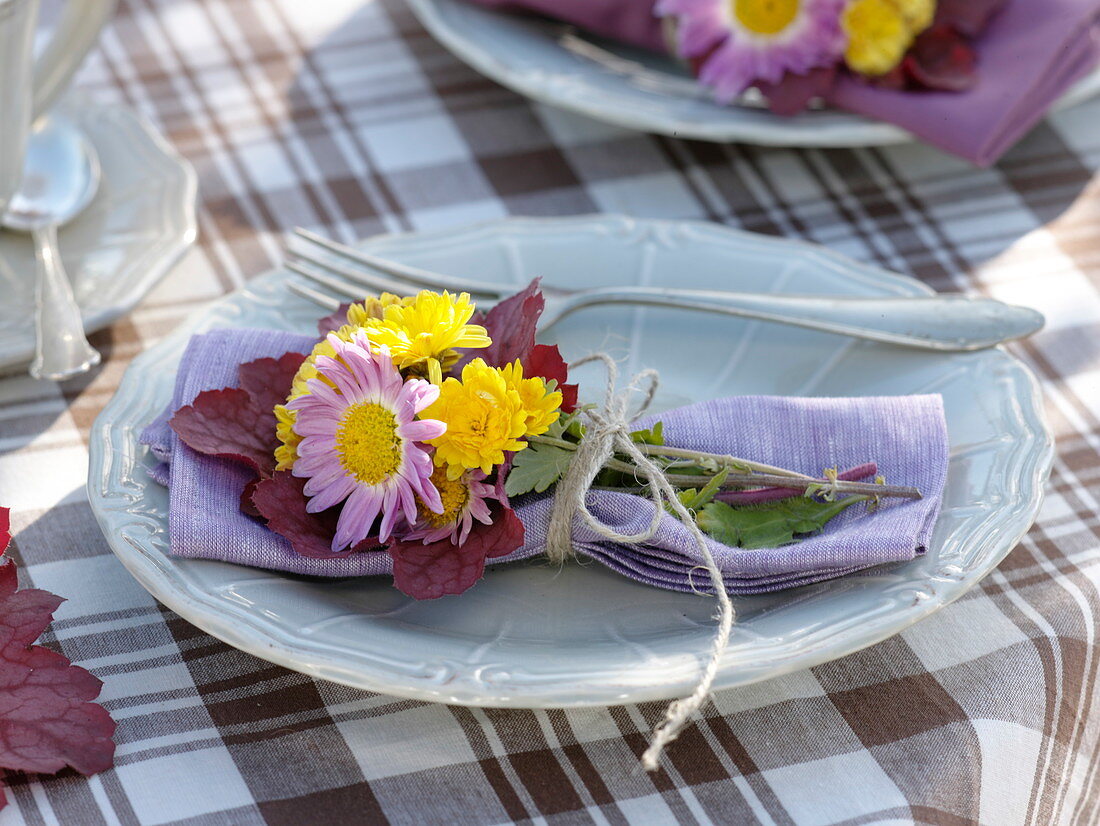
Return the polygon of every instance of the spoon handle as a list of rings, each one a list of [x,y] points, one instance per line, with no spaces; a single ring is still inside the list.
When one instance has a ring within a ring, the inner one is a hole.
[[[86,371],[100,362],[101,355],[87,342],[79,309],[58,252],[56,227],[51,225],[33,232],[37,266],[36,309],[36,355],[30,367],[30,375],[35,378],[61,381]]]

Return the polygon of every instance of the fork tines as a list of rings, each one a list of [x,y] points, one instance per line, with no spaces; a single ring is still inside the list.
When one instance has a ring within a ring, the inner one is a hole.
[[[440,274],[385,259],[324,238],[308,230],[297,228],[288,245],[288,252],[295,257],[286,263],[288,268],[329,291],[343,297],[359,300],[371,293],[389,292],[399,295],[410,295],[423,289],[448,290],[498,298],[511,291],[497,285],[470,281]],[[334,299],[319,291],[300,282],[292,281],[298,287],[291,287],[297,294],[317,303],[325,299],[323,306],[330,306]]]

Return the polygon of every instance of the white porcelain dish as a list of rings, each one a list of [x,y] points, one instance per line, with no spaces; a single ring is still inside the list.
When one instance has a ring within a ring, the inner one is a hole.
[[[813,110],[794,117],[778,117],[761,108],[717,105],[674,60],[601,40],[594,49],[575,35],[571,27],[538,18],[487,10],[461,0],[406,0],[431,35],[472,68],[522,95],[622,127],[688,139],[796,147],[848,147],[889,145],[916,140],[910,133],[892,125],[837,110]],[[1054,109],[1075,105],[1100,93],[1100,69],[1068,91]]]
[[[88,208],[59,231],[59,245],[88,333],[103,328],[130,311],[170,269],[196,237],[196,178],[193,170],[144,118],[121,106],[82,104],[72,97],[64,105],[66,114],[83,129],[95,147],[104,173],[98,192]],[[35,337],[33,318],[35,278],[34,249],[28,236],[0,231],[0,287],[5,297],[0,303],[0,370],[29,362],[34,353]]]
[[[465,595],[420,603],[403,596],[384,578],[321,582],[215,562],[177,559],[167,555],[166,491],[146,477],[152,459],[137,442],[139,432],[168,402],[178,360],[190,335],[214,327],[241,325],[309,331],[319,311],[285,289],[286,272],[277,270],[213,305],[134,361],[115,396],[97,420],[92,431],[89,497],[105,535],[121,561],[151,593],[186,619],[240,649],[299,671],[364,689],[447,703],[493,706],[562,707],[670,698],[692,687],[711,640],[713,600],[644,587],[591,563],[554,570],[538,562],[497,567]],[[1038,385],[1024,366],[1004,349],[948,355],[912,351],[766,324],[655,308],[606,308],[577,313],[551,331],[569,359],[600,348],[625,359],[627,370],[651,366],[662,372],[661,408],[729,394],[868,395],[937,392],[944,396],[953,451],[944,506],[928,555],[902,566],[771,595],[736,599],[739,621],[717,679],[718,688],[742,685],[841,657],[896,633],[964,593],[995,566],[1026,532],[1037,512],[1052,456],[1052,441],[1042,420]],[[561,220],[516,219],[459,230],[375,238],[363,245],[372,252],[435,270],[518,284],[536,274],[561,286],[650,284],[851,295],[921,295],[928,291],[919,282],[858,264],[818,247],[704,224],[587,217]]]

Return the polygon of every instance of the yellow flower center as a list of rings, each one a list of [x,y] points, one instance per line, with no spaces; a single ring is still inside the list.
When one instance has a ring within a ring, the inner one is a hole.
[[[443,507],[443,513],[435,513],[426,508],[418,496],[417,503],[418,517],[433,528],[440,528],[452,525],[458,520],[469,499],[469,486],[463,478],[452,480],[447,478],[446,468],[436,467],[433,472],[431,479],[439,494]]]
[[[799,0],[731,0],[735,17],[744,27],[755,33],[766,35],[774,35],[788,27],[795,19],[799,10]]]
[[[361,402],[349,407],[338,427],[335,436],[336,450],[344,469],[358,481],[365,484],[374,485],[384,481],[400,467],[402,455],[402,440],[397,434],[397,423],[394,414],[388,409],[374,402]]]

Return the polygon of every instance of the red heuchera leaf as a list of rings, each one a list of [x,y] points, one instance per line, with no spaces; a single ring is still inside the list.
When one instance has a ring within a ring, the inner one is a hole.
[[[570,414],[576,407],[578,395],[578,387],[574,384],[567,384],[568,372],[568,367],[561,355],[557,345],[544,345],[538,344],[533,347],[529,356],[523,363],[525,375],[542,377],[547,380],[556,380],[558,389],[562,394],[562,411]]]
[[[978,80],[976,55],[973,49],[956,30],[945,25],[936,25],[919,35],[903,62],[904,70],[914,84],[925,89],[959,92],[972,88]]]
[[[395,586],[404,593],[416,599],[432,599],[451,594],[461,594],[482,577],[486,559],[507,555],[523,545],[524,526],[511,507],[494,505],[491,525],[476,524],[463,545],[457,547],[447,539],[428,544],[417,542],[396,542],[387,549],[393,558]]]
[[[305,557],[322,559],[343,558],[352,553],[380,546],[376,540],[369,539],[350,549],[334,553],[331,549],[331,542],[336,530],[339,508],[334,508],[315,514],[306,511],[305,480],[295,476],[287,471],[280,471],[255,483],[251,498],[252,503],[259,515],[267,521],[267,527],[287,539],[295,551]]]
[[[759,90],[768,101],[770,110],[778,115],[789,116],[797,114],[805,109],[812,100],[823,97],[834,85],[837,73],[835,67],[821,67],[802,74],[786,73],[779,83],[770,83],[762,82],[757,84]]]
[[[264,477],[257,476],[246,484],[240,495],[239,509],[246,515],[262,519],[262,514],[251,500],[258,486]]]
[[[936,11],[936,23],[946,25],[969,37],[976,37],[983,32],[996,12],[1006,5],[1008,0],[939,0]]]
[[[502,367],[518,358],[524,364],[535,345],[536,325],[546,303],[539,287],[540,279],[536,278],[521,291],[497,304],[483,316],[479,316],[471,321],[484,325],[492,342],[488,348],[468,351],[455,367],[456,371],[469,361],[480,357],[491,367]]]
[[[306,358],[304,354],[289,352],[278,358],[263,358],[240,365],[238,369],[239,387],[249,393],[255,406],[261,409],[273,410],[276,405],[285,403],[290,387],[299,368]],[[273,419],[270,426],[276,426]]]
[[[347,312],[351,303],[342,303],[338,309],[328,316],[321,318],[318,322],[318,330],[321,337],[325,337],[328,333],[337,331],[347,323]]]
[[[5,558],[0,561],[0,766],[15,771],[54,773],[68,765],[87,776],[112,766],[115,747],[112,738],[116,725],[105,709],[91,701],[99,695],[102,681],[57,652],[32,644],[47,626],[62,598],[38,589],[18,590],[16,565]],[[7,509],[0,508],[0,553],[9,543]],[[0,793],[0,806],[5,800]]]
[[[8,508],[0,507],[0,553],[6,550],[11,540],[10,527],[10,512]]]
[[[184,443],[200,453],[231,459],[246,464],[263,475],[270,475],[275,468],[274,451],[278,445],[272,408],[263,409],[254,402],[252,395],[239,387],[200,392],[192,404],[178,409],[170,421],[170,425]]]

